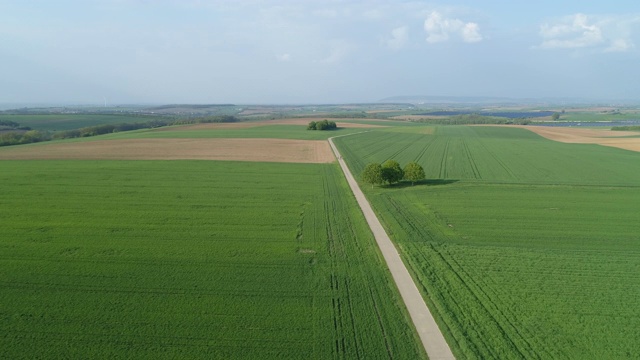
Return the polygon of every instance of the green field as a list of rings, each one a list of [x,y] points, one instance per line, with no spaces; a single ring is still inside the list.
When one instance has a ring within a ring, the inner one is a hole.
[[[521,129],[478,127],[437,127],[432,134],[380,130],[336,139],[342,154],[356,174],[368,163],[394,158],[403,164],[414,159],[424,166],[429,181],[417,186],[363,188],[417,279],[449,342],[458,358],[490,358],[511,359],[526,358],[618,359],[640,357],[640,302],[640,172],[640,153],[592,145],[572,145],[553,142]]]
[[[0,358],[283,358],[406,359],[425,358],[381,256],[337,165],[257,163],[207,161],[0,161],[0,318]],[[520,128],[424,126],[408,123],[401,127],[308,132],[304,126],[276,125],[237,129],[193,130],[141,130],[66,141],[149,138],[279,138],[320,140],[343,134],[335,141],[357,177],[367,163],[395,159],[403,165],[412,160],[424,166],[428,180],[416,186],[362,187],[414,276],[458,359],[573,358],[571,359],[640,358],[640,242],[640,153],[607,147],[556,143]]]
[[[560,121],[571,121],[588,122],[611,121],[638,120],[640,120],[640,113],[636,110],[625,111],[620,113],[604,112],[597,112],[593,111],[589,112],[574,112],[570,111],[564,114],[561,114]]]
[[[11,115],[1,114],[0,121],[4,120],[16,122],[22,126],[26,126],[35,130],[54,131],[58,131],[69,130],[105,124],[138,123],[144,123],[153,120],[154,117],[145,116],[123,115],[79,114],[45,114]]]
[[[341,128],[329,131],[318,131],[306,130],[306,126],[302,125],[265,125],[260,126],[232,129],[217,129],[181,130],[179,126],[174,129],[169,128],[140,130],[128,132],[123,132],[105,135],[101,139],[173,138],[274,138],[289,139],[312,140],[324,140],[334,136],[366,131],[368,129],[356,128]]]
[[[9,359],[32,358],[191,358],[407,359],[426,358],[422,350],[368,228],[336,164],[323,165],[197,161],[1,161],[0,166],[0,270],[0,357]]]
[[[565,144],[547,140],[525,129],[498,127],[477,127],[451,126],[434,128],[409,128],[388,130],[377,130],[370,133],[335,139],[337,144],[350,144],[342,148],[343,155],[349,162],[355,174],[359,174],[367,163],[383,161],[391,157],[403,164],[415,160],[424,167],[427,178],[508,183],[603,185],[637,186],[640,182],[640,170],[637,165],[640,154],[630,151],[593,145]]]
[[[282,124],[274,125],[270,124],[251,127],[237,128],[216,128],[192,130],[184,130],[182,126],[178,126],[159,129],[147,129],[127,132],[123,132],[105,135],[102,139],[122,139],[145,138],[275,138],[309,140],[324,140],[331,137],[363,132],[372,130],[374,128],[348,128],[342,127],[334,130],[326,131],[315,131],[307,130],[305,125],[286,125]],[[412,128],[420,125],[412,123],[395,121],[367,121],[338,119],[337,122],[346,122],[358,124],[393,126],[394,127],[389,129],[396,129],[401,130],[405,128]]]

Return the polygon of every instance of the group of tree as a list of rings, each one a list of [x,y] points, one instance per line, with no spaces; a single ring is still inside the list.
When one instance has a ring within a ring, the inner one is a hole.
[[[51,140],[51,136],[49,132],[34,130],[30,130],[26,131],[8,131],[0,132],[0,146],[5,146],[25,144]]]
[[[17,123],[10,121],[0,121],[0,146],[16,145],[60,139],[87,137],[119,132],[162,127],[166,126],[205,123],[221,123],[236,122],[240,120],[234,116],[228,115],[217,115],[204,117],[182,119],[158,118],[146,122],[111,124],[103,124],[75,129],[55,132],[53,133],[46,131],[31,130],[27,127],[22,127]]]
[[[410,181],[413,185],[418,181],[425,179],[425,173],[423,168],[417,162],[410,162],[403,169],[397,161],[393,160],[386,160],[383,164],[375,163],[368,164],[363,171],[361,178],[365,183],[373,185],[386,184],[394,184],[404,180]]]
[[[616,126],[611,128],[612,131],[640,131],[640,126],[634,125],[629,125],[627,126]]]
[[[321,121],[315,122],[317,121],[311,121],[308,125],[307,130],[332,130],[337,128],[337,126],[335,122],[326,119]]]
[[[0,130],[11,130],[9,129],[18,130],[30,130],[30,128],[28,127],[20,126],[20,124],[16,122],[8,120],[0,120]]]

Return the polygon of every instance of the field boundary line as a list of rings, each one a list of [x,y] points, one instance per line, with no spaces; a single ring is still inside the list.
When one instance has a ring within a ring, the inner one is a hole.
[[[353,135],[362,133],[355,133],[328,138],[328,140],[344,174],[374,236],[398,289],[429,358],[433,360],[450,360],[455,359],[451,350],[411,276],[401,259],[399,254],[380,222],[339,152],[333,141],[337,137]]]

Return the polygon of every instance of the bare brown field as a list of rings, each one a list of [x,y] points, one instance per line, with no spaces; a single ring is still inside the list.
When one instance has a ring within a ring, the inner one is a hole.
[[[640,137],[640,133],[631,131],[618,131],[591,129],[564,127],[529,126],[517,125],[504,125],[507,126],[524,128],[544,137],[551,140],[567,143],[596,144],[624,149],[634,151],[640,151]]]
[[[17,146],[0,149],[0,160],[68,159],[87,160],[183,160],[187,159],[277,162],[308,163],[327,163],[334,162],[335,158],[327,141],[292,140],[282,139],[128,139],[124,140],[109,140],[67,143],[46,144],[35,146]]]
[[[276,125],[297,125],[306,126],[311,121],[320,121],[324,119],[316,118],[297,118],[295,119],[283,119],[252,122],[220,123],[204,123],[189,125],[157,128],[157,129],[151,131],[186,131],[212,129],[239,129],[263,126]],[[341,122],[339,121],[347,119],[332,119],[332,121],[336,121],[336,125],[341,128],[369,128],[384,127],[384,125],[374,125],[357,123]],[[386,120],[370,119],[366,120],[382,121],[381,122]]]

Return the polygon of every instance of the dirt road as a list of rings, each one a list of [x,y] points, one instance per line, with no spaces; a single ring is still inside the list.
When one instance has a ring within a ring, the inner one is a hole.
[[[397,251],[372,209],[333,142],[333,137],[329,141],[332,149],[362,210],[392,275],[419,335],[430,360],[444,360],[455,359],[426,304]]]

